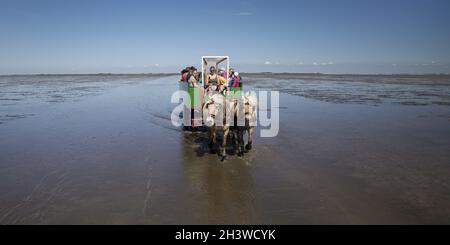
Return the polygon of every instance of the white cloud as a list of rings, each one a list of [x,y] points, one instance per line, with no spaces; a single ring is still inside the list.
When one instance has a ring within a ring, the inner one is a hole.
[[[161,65],[157,63],[156,63],[152,65],[145,64],[143,67],[146,68],[154,67],[158,67]]]
[[[430,61],[432,62],[428,62],[419,64],[416,65],[427,66],[432,66],[443,65],[435,61]]]
[[[271,65],[272,63],[269,61],[267,61],[263,64],[267,65]]]

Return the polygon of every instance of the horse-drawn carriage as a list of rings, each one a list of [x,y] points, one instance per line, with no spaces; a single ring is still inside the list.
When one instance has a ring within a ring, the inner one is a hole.
[[[224,160],[226,153],[227,139],[230,132],[237,137],[230,137],[235,139],[239,156],[244,154],[244,132],[248,132],[248,142],[245,146],[246,151],[252,149],[252,137],[256,119],[256,107],[257,103],[256,96],[250,93],[244,94],[241,80],[238,73],[228,74],[230,71],[229,56],[202,56],[202,68],[198,84],[193,85],[189,82],[184,82],[180,83],[180,90],[187,92],[189,103],[184,100],[184,107],[183,118],[185,123],[190,122],[190,126],[183,125],[184,127],[194,129],[201,126],[207,126],[209,130],[210,144],[211,149],[215,148],[216,142],[217,130],[223,131],[222,143],[219,146],[220,154]],[[206,72],[212,67],[223,72],[215,76],[211,76]],[[216,82],[220,80],[228,85],[232,83],[232,86],[225,86],[221,83],[216,83],[216,89],[211,83],[211,77],[215,77]],[[185,117],[191,115],[190,120]]]
[[[207,89],[207,85],[205,83],[206,77],[208,74],[208,70],[212,67],[214,67],[216,71],[221,70],[225,71],[224,77],[228,84],[230,77],[234,74],[228,74],[230,71],[230,60],[228,56],[202,56],[202,66],[199,79],[199,87],[193,86],[186,82],[181,82],[179,86],[181,91],[185,91],[189,94],[190,102],[190,106],[185,112],[191,111],[191,123],[190,127],[184,127],[194,129],[203,125],[204,123],[202,117],[202,110],[204,103],[210,99],[205,91]],[[242,96],[243,90],[243,85],[241,81],[238,86],[233,87],[228,85],[227,88],[224,92],[224,96],[229,99],[234,97],[237,98]]]

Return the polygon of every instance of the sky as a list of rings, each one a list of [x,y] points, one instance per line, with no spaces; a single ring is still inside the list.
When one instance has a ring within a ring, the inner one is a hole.
[[[73,73],[115,73],[176,72],[186,65],[201,66],[201,55],[228,55],[232,66],[242,72],[312,72],[337,73],[450,73],[450,0],[330,0],[290,1],[276,0],[178,1],[166,0],[162,1],[66,0],[0,0],[0,74]]]

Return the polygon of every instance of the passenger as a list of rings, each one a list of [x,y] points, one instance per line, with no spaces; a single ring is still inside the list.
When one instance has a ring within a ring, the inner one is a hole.
[[[183,76],[186,72],[186,71],[184,68],[182,71],[181,69],[180,76],[181,74],[180,81],[180,82],[183,81]]]
[[[230,85],[230,87],[236,88],[240,87],[240,82],[239,73],[235,72],[233,75],[233,78],[231,78]]]
[[[211,65],[209,74],[206,75],[205,80],[205,87],[207,88],[212,87],[216,87],[218,84],[218,76],[216,72],[216,69],[213,65],[212,67]]]
[[[192,67],[192,74],[189,78],[188,83],[189,86],[194,88],[198,88],[199,91],[200,101],[203,101],[204,99],[204,93],[205,89],[199,84],[201,74],[199,73],[195,67]]]
[[[196,68],[195,67],[191,67],[191,71],[189,75],[188,76],[188,80],[189,86],[198,88],[199,86],[199,74]]]
[[[193,76],[197,82],[197,84],[200,80],[200,74],[201,76],[200,72],[196,71],[198,70],[196,68],[193,73]]]
[[[221,78],[225,78],[226,80],[226,75],[224,70],[222,69],[220,70],[219,71],[219,81],[220,79]]]
[[[223,70],[221,70],[219,74],[218,81],[218,86],[217,91],[222,92],[227,89],[227,81],[226,76],[223,75],[225,75],[225,71]]]
[[[181,81],[183,82],[187,82],[188,80],[188,78],[187,77],[190,71],[190,67],[187,67],[181,71]]]
[[[221,68],[219,68],[219,75],[225,78],[227,78],[227,71],[226,73],[225,69]]]
[[[230,85],[228,86],[233,87],[241,87],[241,78],[238,72],[234,72],[233,75],[233,76],[230,81]]]
[[[232,82],[234,78],[234,69],[232,68],[229,69],[228,78],[227,77],[228,81],[228,87],[232,87]]]
[[[234,69],[232,68],[229,69],[228,77],[229,81],[234,75]]]

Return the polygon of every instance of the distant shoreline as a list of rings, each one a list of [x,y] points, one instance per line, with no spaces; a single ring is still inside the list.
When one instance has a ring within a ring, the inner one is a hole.
[[[13,76],[163,76],[178,75],[178,73],[84,73],[86,74],[81,73],[69,74],[71,73],[64,74],[66,73],[52,73],[48,74],[44,73],[40,74],[36,74],[0,74],[0,77]]]
[[[401,73],[386,74],[380,73],[323,73],[309,73],[271,72],[241,72],[242,75],[257,76],[267,75],[272,76],[294,75],[297,76],[355,76],[362,77],[366,76],[375,77],[373,76],[382,77],[386,76],[388,77],[395,76],[412,77],[435,76],[450,76],[450,73],[425,73],[421,74]],[[0,74],[0,77],[17,76],[164,76],[179,75],[179,73],[84,73],[86,74],[80,73],[73,74],[67,73],[52,73],[48,74],[42,73],[44,74]]]

